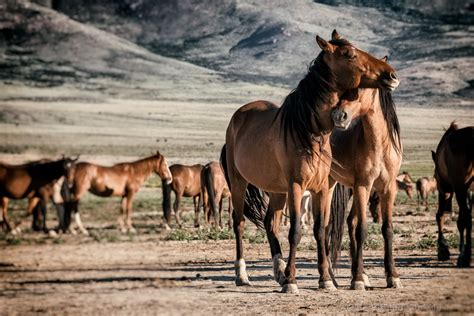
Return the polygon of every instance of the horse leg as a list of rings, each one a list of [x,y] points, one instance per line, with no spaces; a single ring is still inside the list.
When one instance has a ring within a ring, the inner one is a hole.
[[[119,228],[122,233],[126,233],[125,221],[126,217],[127,202],[127,198],[126,196],[122,196],[121,203],[121,207],[120,211],[121,211],[120,215],[118,219]]]
[[[285,204],[286,200],[286,194],[282,194],[270,193],[269,206],[266,214],[265,215],[264,223],[268,241],[269,241],[273,264],[274,280],[283,286],[285,281],[285,272],[286,264],[282,257],[282,253],[279,240],[278,238],[282,214],[282,210]]]
[[[2,197],[2,210],[3,224],[6,229],[7,232],[11,232],[14,235],[18,234],[17,233],[17,231],[13,229],[12,228],[11,224],[8,219],[8,209],[9,199],[6,197]]]
[[[230,195],[228,198],[228,227],[231,228],[232,226],[232,199]]]
[[[35,231],[39,231],[41,230],[40,217],[40,208],[39,204],[40,200],[38,197],[31,197],[28,202],[27,211],[23,218],[29,217],[32,213],[33,216],[32,225],[32,230]]]
[[[352,228],[355,239],[355,246],[352,252],[352,272],[351,289],[356,290],[365,290],[363,259],[363,249],[367,234],[366,211],[366,207],[368,200],[368,194],[370,191],[364,186],[354,186],[354,197],[353,201],[355,214],[357,221],[356,226]]]
[[[448,245],[444,237],[444,233],[443,233],[446,217],[450,215],[452,210],[452,201],[453,193],[441,193],[440,191],[438,198],[439,203],[438,210],[436,215],[436,219],[438,228],[438,259],[442,261],[449,260],[450,254]]]
[[[200,227],[199,218],[200,197],[200,196],[201,195],[197,195],[193,197],[194,213],[195,214],[194,221],[194,226],[195,228],[199,228]]]
[[[403,288],[397,271],[396,270],[393,254],[392,244],[393,236],[393,225],[392,220],[393,208],[393,204],[396,197],[396,187],[392,185],[387,191],[382,194],[381,198],[382,220],[382,233],[384,240],[384,251],[385,249],[384,262],[387,285],[388,288]]]
[[[456,199],[458,203],[459,207],[459,216],[457,222],[457,226],[459,231],[460,237],[460,244],[459,246],[460,254],[458,258],[457,265],[459,267],[469,267],[471,259],[471,246],[472,216],[471,211],[468,205],[468,193],[465,188],[461,188],[456,190]],[[466,242],[464,244],[464,231],[466,231],[466,235],[465,238]]]
[[[178,227],[181,228],[182,228],[180,216],[179,209],[180,201],[183,193],[177,191],[175,195],[175,200],[173,206],[173,210],[175,214],[175,219]]]
[[[132,217],[133,207],[133,203],[135,192],[130,192],[127,196],[127,207],[126,224],[127,228],[130,233],[134,234],[137,232],[135,228],[132,225]]]
[[[243,214],[244,204],[244,200],[247,184],[243,178],[239,179],[234,179],[233,182],[231,178],[232,196],[232,201],[234,206],[233,217],[233,228],[236,240],[236,255],[235,268],[236,278],[235,282],[237,286],[251,285],[246,271],[246,266],[245,261],[243,257],[243,233],[245,221]]]
[[[332,197],[333,188],[329,189],[328,186],[322,188],[322,190],[318,192],[312,192],[312,209],[314,217],[313,233],[317,243],[318,269],[320,275],[319,282],[319,288],[324,289],[335,290],[336,288],[333,283],[329,267],[329,261],[327,255],[327,251],[329,246],[326,240],[326,226],[328,228],[330,211],[330,202],[329,197]]]
[[[222,196],[219,199],[219,226],[222,230],[223,229],[222,216],[223,201]]]
[[[288,197],[288,201],[290,216],[290,228],[288,236],[290,247],[288,262],[285,272],[286,279],[281,292],[288,293],[293,293],[295,294],[299,292],[296,282],[296,251],[302,235],[301,228],[301,202],[303,191],[304,191],[299,183],[294,182],[290,185]]]

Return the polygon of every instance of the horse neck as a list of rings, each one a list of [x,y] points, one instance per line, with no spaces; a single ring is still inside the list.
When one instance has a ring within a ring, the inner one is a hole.
[[[386,121],[384,117],[380,102],[378,89],[366,96],[365,100],[362,102],[370,102],[372,109],[368,111],[369,112],[361,117],[362,127],[364,134],[364,139],[370,139],[371,141],[365,143],[377,150],[382,150],[383,146],[382,145],[384,141],[390,141],[388,133],[389,133]]]
[[[134,162],[130,164],[134,172],[135,176],[140,178],[141,181],[144,181],[150,177],[154,170],[154,165],[157,159],[155,155],[151,157],[145,158]]]
[[[42,180],[43,183],[48,183],[59,178],[64,175],[63,161],[52,161],[54,162],[41,163],[30,166],[30,171],[34,176],[38,175],[38,178]]]

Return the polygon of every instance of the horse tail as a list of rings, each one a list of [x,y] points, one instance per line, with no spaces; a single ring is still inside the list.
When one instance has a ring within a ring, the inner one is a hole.
[[[210,166],[208,165],[204,167],[204,180],[206,188],[208,195],[208,199],[211,210],[215,220],[217,219],[218,214],[218,210],[215,199],[214,182]],[[217,226],[219,223],[216,222],[215,225]]]
[[[169,226],[171,215],[171,190],[172,192],[171,182],[169,185],[166,180],[162,180],[162,196],[163,194],[162,203],[163,213],[165,221]]]
[[[245,194],[244,205],[244,216],[261,229],[265,229],[264,220],[268,203],[265,197],[265,193],[253,185],[249,183],[246,190]],[[221,150],[220,161],[229,188],[231,191],[230,179],[228,173],[227,161],[226,154],[226,145],[224,145]]]
[[[332,263],[335,268],[342,246],[342,241],[344,229],[344,223],[345,211],[347,207],[351,194],[350,189],[346,187],[339,183],[337,183],[334,190],[331,202],[331,219],[329,227],[329,251]]]

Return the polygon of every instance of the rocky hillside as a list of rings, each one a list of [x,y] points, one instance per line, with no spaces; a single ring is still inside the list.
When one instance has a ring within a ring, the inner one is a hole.
[[[457,24],[448,23],[440,11],[443,1],[433,6],[432,14],[409,14],[414,8],[399,6],[402,2],[392,1],[383,8],[368,1],[324,1],[331,5],[302,0],[288,1],[250,0],[168,1],[137,0],[103,1],[83,0],[45,1],[52,9],[18,0],[0,10],[0,80],[11,83],[28,82],[36,85],[57,86],[68,84],[106,94],[127,98],[200,98],[239,99],[239,95],[270,95],[277,91],[284,91],[294,86],[306,70],[309,63],[319,52],[314,40],[315,33],[327,38],[334,28],[357,45],[377,56],[388,55],[402,77],[402,84],[396,95],[402,105],[442,106],[447,104],[473,106],[472,85],[474,78],[474,27],[463,23],[470,15],[467,6],[461,6],[457,0],[446,9],[450,16],[461,16]]]

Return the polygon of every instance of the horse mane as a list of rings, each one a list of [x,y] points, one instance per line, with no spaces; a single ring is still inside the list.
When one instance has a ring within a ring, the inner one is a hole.
[[[314,134],[318,134],[321,132],[319,124],[319,117],[316,110],[322,104],[329,103],[329,93],[333,92],[337,90],[335,83],[335,75],[323,60],[324,52],[322,52],[312,61],[305,77],[300,81],[298,85],[285,99],[282,105],[278,110],[277,117],[281,112],[281,118],[282,130],[284,134],[285,144],[287,144],[289,133],[293,141],[299,141],[307,153],[313,154],[313,144]],[[313,117],[316,124],[316,131],[311,125]]]
[[[391,92],[384,89],[379,89],[379,94],[380,104],[385,121],[386,121],[390,140],[395,149],[399,153],[401,153],[400,126],[396,112],[396,107],[394,102],[392,96]]]

